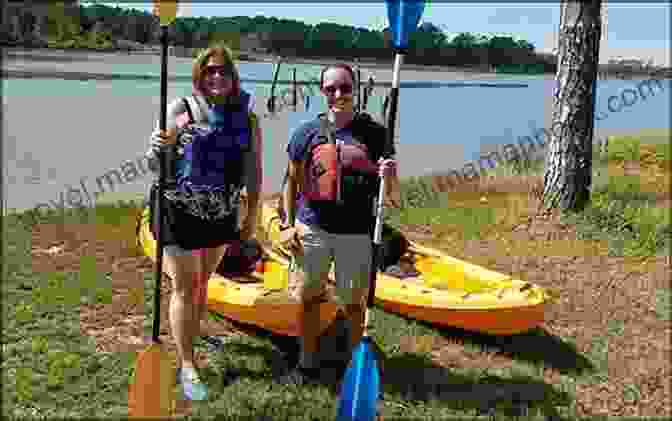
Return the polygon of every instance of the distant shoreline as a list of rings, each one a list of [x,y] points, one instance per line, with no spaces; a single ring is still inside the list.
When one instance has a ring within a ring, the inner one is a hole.
[[[160,57],[154,54],[134,53],[89,52],[45,49],[5,51],[2,70],[4,78],[53,78],[75,80],[159,80]],[[418,84],[445,83],[467,81],[477,81],[483,83],[495,82],[509,76],[493,73],[476,72],[472,69],[465,70],[453,67],[403,66],[403,84]],[[368,63],[360,63],[364,83],[370,76],[374,77],[376,86],[385,87],[391,84],[392,76],[392,65]],[[191,81],[191,75],[177,75],[171,72],[175,65],[190,65],[193,60],[189,57],[180,57],[170,56],[169,61],[169,81]],[[251,60],[239,60],[240,64],[251,63],[267,63],[269,67],[268,77],[260,79],[252,78],[245,81],[251,83],[271,83],[273,74],[270,66],[272,61],[253,56]],[[301,64],[321,66],[337,60],[306,60],[282,59],[282,68]],[[124,65],[142,65],[156,65],[156,71],[147,74],[123,72]],[[305,81],[305,74],[295,82],[302,85],[316,81]],[[279,85],[291,84],[292,80],[278,80]],[[505,80],[500,85],[507,85]]]
[[[94,59],[135,57],[158,56],[160,53],[151,49],[125,52],[125,50],[105,51],[81,49],[32,48],[5,48],[3,54],[5,60],[10,61],[18,59],[29,61],[35,61],[46,62],[51,58],[55,61],[80,61]],[[475,74],[495,74],[495,72],[486,72],[479,68],[465,66],[419,65],[403,63],[401,69],[408,70],[435,72],[439,71]],[[356,63],[358,59],[346,60],[323,58],[281,57],[282,64],[289,64],[322,65],[343,62]],[[240,53],[239,63],[276,63],[279,57],[268,54],[249,53]],[[374,69],[387,68],[393,66],[393,61],[384,61],[366,58],[359,60],[359,64],[362,69]],[[190,56],[186,57],[171,55],[169,59],[191,60]]]
[[[160,56],[156,48],[149,47],[145,50],[138,50],[128,51],[122,50],[104,51],[80,49],[30,48],[10,47],[3,47],[3,57],[7,63],[18,60],[41,62],[53,61],[68,62],[95,60],[131,58],[135,59],[145,57]],[[356,64],[364,71],[369,71],[392,70],[393,60],[379,60],[366,58],[345,60],[325,58],[281,57],[268,54],[252,53],[240,53],[239,63],[273,63],[281,59],[283,64],[290,65],[300,64],[321,66],[344,61],[349,63]],[[555,74],[548,72],[501,72],[484,70],[483,67],[471,66],[421,65],[403,63],[401,71],[410,71],[422,73],[447,73],[449,79],[457,75],[462,79],[528,76],[550,76]],[[651,77],[657,74],[664,74],[663,79],[672,79],[672,69],[642,70],[630,71],[609,69],[609,65],[600,65],[601,69],[598,78],[605,79],[635,79]],[[171,60],[191,60],[191,57],[185,57],[170,55]]]

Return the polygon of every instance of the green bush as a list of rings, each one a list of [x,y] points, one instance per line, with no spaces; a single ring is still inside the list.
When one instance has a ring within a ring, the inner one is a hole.
[[[401,205],[401,209],[414,208],[425,208],[438,207],[441,202],[441,193],[435,190],[429,177],[410,177],[407,179],[400,181]]]
[[[607,160],[612,162],[635,161],[648,161],[652,159],[658,163],[663,165],[671,160],[672,154],[672,147],[669,142],[653,143],[643,143],[639,137],[631,136],[613,136],[609,138],[607,156]]]
[[[609,184],[596,189],[592,194],[590,205],[580,214],[570,217],[571,222],[579,224],[584,234],[591,232],[601,232],[612,241],[615,246],[612,251],[618,254],[644,256],[654,255],[664,249],[669,245],[672,228],[669,210],[655,206],[655,197],[652,193],[641,192],[635,189],[636,182],[619,181],[625,177],[614,177]]]
[[[108,32],[99,32],[89,31],[69,34],[67,37],[63,36],[51,37],[48,41],[49,47],[63,49],[81,49],[79,48],[102,50],[111,49],[115,47],[112,39],[112,35]]]
[[[530,158],[526,156],[516,160],[502,163],[486,171],[487,175],[496,177],[501,176],[507,177],[518,176],[543,175],[545,167],[545,161],[544,157]]]
[[[606,151],[600,149],[600,145],[594,143],[593,148],[593,153],[592,157],[594,166],[598,165],[602,166],[606,166],[609,160],[608,155],[609,154],[604,152]]]
[[[607,156],[609,161],[615,161],[619,162],[624,161],[639,161],[640,157],[640,150],[641,142],[638,137],[630,136],[614,137],[609,137],[608,143]]]
[[[672,144],[668,143],[663,143],[655,145],[655,150],[656,160],[662,163],[672,161]]]
[[[521,176],[530,175],[535,175],[543,172],[545,163],[543,158],[537,159],[533,159],[526,157],[517,160],[510,162],[512,163],[505,164],[505,166],[511,175],[517,175]]]

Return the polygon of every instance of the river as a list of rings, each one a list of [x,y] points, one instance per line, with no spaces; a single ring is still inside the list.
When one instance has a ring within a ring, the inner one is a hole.
[[[3,79],[3,146],[5,177],[5,206],[10,209],[25,209],[41,204],[54,207],[80,201],[72,191],[78,189],[81,197],[92,197],[98,185],[96,179],[114,169],[129,174],[129,181],[103,188],[128,193],[145,191],[149,177],[143,175],[139,159],[146,149],[148,137],[158,117],[160,88],[157,80],[71,80],[39,78],[37,79]],[[494,145],[513,143],[520,136],[531,136],[536,129],[550,126],[550,114],[555,83],[553,76],[462,75],[458,73],[402,71],[397,133],[401,176],[420,175],[430,172],[457,169]],[[670,80],[647,83],[640,80],[598,80],[595,128],[599,137],[613,133],[633,132],[641,129],[670,127]],[[300,103],[298,111],[282,106],[276,116],[264,116],[262,123],[264,138],[264,189],[277,192],[286,160],[285,147],[293,129],[319,112],[324,103],[319,96],[312,96],[307,111],[305,102]],[[158,75],[159,57],[123,56],[84,63],[48,61],[4,61],[5,69],[21,69]],[[171,60],[170,73],[184,79],[169,82],[168,98],[189,93],[191,65],[188,60]],[[272,63],[241,63],[240,70],[243,80],[272,79]],[[255,95],[258,113],[265,115],[270,84],[243,82],[243,87]],[[387,88],[377,87],[367,109],[379,118]],[[319,67],[297,64],[297,80],[304,81],[319,75]],[[374,69],[363,73],[364,79],[373,74],[377,81],[391,80],[391,70]],[[279,79],[291,80],[291,68],[284,66]],[[288,85],[277,86],[276,95],[288,89]],[[131,161],[139,174],[130,167],[124,161]]]

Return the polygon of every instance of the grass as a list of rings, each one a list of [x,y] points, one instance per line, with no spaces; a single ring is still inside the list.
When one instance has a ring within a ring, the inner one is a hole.
[[[590,201],[584,213],[563,215],[563,222],[574,225],[579,233],[579,243],[566,244],[554,238],[544,244],[507,242],[506,231],[529,215],[523,202],[530,202],[530,193],[504,192],[496,190],[487,191],[488,179],[481,180],[482,189],[458,188],[450,192],[438,192],[432,188],[431,179],[421,177],[404,180],[402,184],[402,209],[388,211],[388,223],[397,226],[431,225],[432,235],[444,244],[449,238],[454,244],[445,246],[459,258],[463,240],[484,239],[503,235],[503,249],[508,255],[523,256],[532,254],[550,256],[596,256],[601,255],[633,257],[642,260],[654,256],[669,255],[671,243],[672,229],[669,205],[662,205],[660,197],[669,193],[671,162],[669,132],[656,131],[637,136],[610,137],[606,153],[594,150],[594,184]],[[572,375],[564,375],[557,393],[567,393],[570,414],[576,409],[568,391],[578,383],[600,383],[608,381],[607,366],[609,338],[621,336],[624,322],[612,319],[604,335],[595,337],[587,355],[591,369]],[[514,177],[543,178],[544,160],[519,162],[513,165],[498,167],[485,177],[497,178]],[[669,320],[671,290],[659,289],[655,298],[656,314],[661,320]],[[633,403],[641,399],[641,392],[636,384],[625,384],[622,391],[624,402]],[[633,162],[639,163],[640,171],[637,175],[627,174],[622,165]],[[514,370],[529,370],[534,366],[519,363],[517,355]]]
[[[30,269],[30,223],[24,218],[5,218],[3,229],[10,241],[5,251],[7,265],[3,285],[3,406],[5,414],[17,419],[37,417],[114,417],[123,416],[126,406],[125,393],[128,383],[128,371],[133,358],[127,354],[98,354],[91,339],[81,335],[79,323],[79,304],[94,299],[104,303],[109,288],[97,290],[92,295],[84,294],[83,279],[76,273],[35,274]]]
[[[96,268],[94,260],[83,258],[78,272],[34,273],[31,269],[31,226],[45,222],[95,224],[102,238],[126,242],[129,253],[133,250],[136,207],[131,203],[101,205],[95,209],[62,213],[13,215],[3,219],[4,247],[3,302],[3,415],[18,419],[39,417],[121,417],[126,415],[128,384],[135,358],[131,353],[104,353],[96,351],[94,340],[80,333],[79,310],[82,303],[110,303],[111,291],[108,275]],[[605,379],[609,338],[622,334],[622,324],[614,320],[603,336],[596,338],[586,356],[577,351],[573,338],[554,337],[540,330],[503,339],[437,328],[373,309],[374,337],[383,352],[383,397],[380,408],[384,418],[442,419],[470,417],[489,407],[494,408],[497,419],[507,419],[519,409],[512,402],[526,401],[528,416],[555,414],[569,420],[576,411],[576,384],[583,382],[599,382]],[[213,394],[207,404],[194,405],[192,418],[302,420],[333,419],[338,401],[332,386],[324,385],[296,388],[278,385],[272,377],[279,357],[270,340],[262,337],[233,337],[223,351],[212,355],[210,366],[203,372]],[[584,214],[569,218],[586,237],[608,241],[610,253],[646,256],[664,252],[669,245],[670,229],[669,212],[657,207],[655,194],[650,185],[625,176],[615,176],[593,191],[590,205]],[[516,222],[524,214],[525,193],[507,194],[495,191],[487,192],[487,204],[481,203],[481,193],[450,196],[435,191],[427,178],[414,178],[403,181],[403,206],[399,211],[389,210],[387,219],[394,225],[431,225],[438,236],[460,235],[465,240],[482,238]],[[440,338],[459,343],[468,355],[502,350],[512,357],[508,368],[459,366],[446,369],[433,363],[431,342]],[[598,169],[608,168],[619,160],[644,159],[651,148],[631,137],[611,139],[607,159],[596,161]],[[496,176],[539,174],[543,167],[537,162],[499,169]],[[151,328],[153,274],[145,278],[144,306],[147,317],[144,327],[148,334]],[[656,302],[656,315],[669,321],[670,290],[660,290]],[[640,400],[641,392],[634,383],[622,389],[626,401]],[[559,381],[551,385],[543,380],[544,369],[553,367],[561,372]],[[659,145],[654,148],[657,163],[669,161],[669,150]],[[521,253],[525,245],[508,243],[510,253]],[[539,248],[537,253],[557,254],[558,242],[553,243],[554,250]],[[587,253],[568,243],[564,252]],[[401,343],[416,343],[410,351]]]
[[[578,226],[583,239],[608,241],[611,255],[644,257],[669,252],[672,229],[669,207],[659,206],[659,196],[669,193],[672,150],[667,136],[660,131],[650,131],[642,136],[610,137],[606,154],[596,148],[594,152],[594,183],[590,202],[584,213],[564,215],[565,222]],[[387,210],[387,222],[394,226],[431,225],[435,237],[457,233],[460,239],[482,239],[493,233],[498,226],[503,232],[526,216],[524,202],[529,202],[529,192],[512,193],[472,191],[440,192],[433,188],[431,179],[427,177],[413,177],[402,181],[402,205],[400,209]],[[524,160],[513,164],[499,166],[485,176],[494,178],[518,176],[531,177],[543,177],[544,160]],[[626,161],[635,161],[641,165],[641,174],[629,175],[619,168]]]
[[[128,384],[134,361],[130,354],[98,353],[91,339],[81,335],[79,324],[79,304],[95,301],[101,303],[109,302],[110,288],[104,286],[105,274],[97,271],[91,260],[83,259],[79,273],[34,274],[29,271],[30,265],[25,247],[29,245],[30,223],[15,220],[7,226],[12,242],[9,252],[8,282],[3,284],[5,327],[3,339],[3,398],[5,413],[14,418],[43,417],[119,417],[125,415]],[[204,376],[212,387],[212,397],[207,405],[194,405],[193,417],[253,418],[309,420],[331,418],[336,408],[336,396],[329,386],[287,388],[273,382],[271,375],[276,356],[269,340],[253,337],[237,337],[227,344],[225,351],[216,354],[209,368],[204,371]],[[409,385],[407,371],[435,369],[426,352],[405,353],[398,346],[401,338],[438,335],[435,329],[374,309],[375,338],[385,353],[385,368],[396,381],[386,385],[382,414],[427,417],[463,414],[464,408],[446,405],[444,401],[419,398],[427,395],[425,380],[417,377],[410,390],[402,386]],[[99,209],[97,223],[115,227],[127,220],[120,216],[129,210],[123,207],[116,208],[117,217],[110,216],[115,213],[112,207]],[[149,317],[153,312],[152,288],[146,288],[144,308]],[[473,374],[454,375],[454,383],[479,383]],[[489,378],[506,383],[521,377],[515,372]],[[226,374],[232,372],[239,373],[239,378],[229,385]],[[83,215],[67,215],[65,219],[81,221]],[[148,334],[151,327],[151,316],[144,325]],[[415,392],[417,399],[409,401],[405,396]],[[40,216],[40,223],[49,220],[49,216]],[[468,410],[477,409],[474,403]]]
[[[657,317],[663,320],[668,321],[672,319],[672,291],[663,289],[657,290],[655,309]]]
[[[660,206],[658,198],[669,192],[671,166],[671,151],[669,143],[645,143],[647,136],[610,137],[606,158],[601,157],[598,161],[603,176],[597,180],[588,208],[581,214],[568,216],[565,220],[580,227],[582,232],[586,238],[595,237],[610,238],[610,255],[644,257],[669,252],[672,231],[669,207]],[[629,161],[638,163],[641,171],[636,175],[628,175],[618,167]],[[660,136],[650,137],[652,142],[658,142],[664,137]]]
[[[80,333],[79,305],[93,302],[109,304],[111,291],[107,274],[97,269],[92,259],[82,258],[79,272],[40,274],[30,271],[30,235],[33,224],[50,222],[69,223],[91,222],[113,237],[133,220],[134,211],[128,206],[102,205],[92,213],[78,212],[11,216],[5,220],[5,231],[8,235],[6,278],[3,288],[5,329],[3,339],[3,412],[13,418],[46,417],[120,417],[125,415],[129,381],[135,358],[129,353],[104,353],[96,351],[94,340]],[[440,336],[443,332],[424,324],[373,309],[374,337],[383,352],[383,363],[386,379],[381,409],[384,417],[400,416],[433,419],[474,413],[485,405],[479,397],[484,393],[515,393],[516,388],[529,383],[538,365],[521,362],[511,369],[500,372],[470,369],[448,371],[432,363],[429,349],[402,350],[399,345],[405,337],[413,341]],[[234,337],[222,352],[215,354],[204,375],[211,387],[212,396],[207,405],[193,405],[193,417],[232,419],[236,418],[313,420],[332,418],[338,402],[333,387],[328,385],[299,388],[290,388],[276,384],[272,377],[278,357],[270,341],[263,337]],[[144,328],[149,335],[153,308],[152,288],[145,288],[144,301],[147,318]],[[563,403],[566,399],[562,393],[551,390],[550,394]],[[479,352],[479,344],[467,344],[473,352]],[[464,394],[465,384],[477,391]],[[149,273],[144,282],[153,284],[153,277]],[[237,373],[238,377],[231,382],[228,373]],[[500,407],[502,414],[512,409]]]

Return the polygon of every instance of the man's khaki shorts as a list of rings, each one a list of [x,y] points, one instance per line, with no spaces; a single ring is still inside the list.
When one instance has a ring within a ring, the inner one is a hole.
[[[337,304],[346,305],[358,303],[363,305],[368,293],[372,251],[371,237],[366,234],[330,234],[315,226],[308,226],[296,221],[297,234],[303,246],[303,254],[293,257],[289,269],[289,293],[292,298],[304,302],[309,302],[324,297],[333,299]],[[333,296],[327,293],[327,282],[333,263],[335,282]]]

